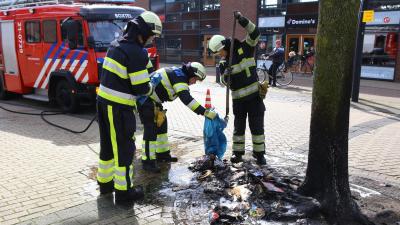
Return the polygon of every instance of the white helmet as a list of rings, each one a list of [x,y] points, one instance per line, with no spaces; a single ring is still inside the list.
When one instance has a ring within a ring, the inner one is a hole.
[[[213,35],[211,39],[209,40],[208,44],[208,48],[214,53],[216,53],[225,47],[225,46],[224,42],[226,38],[224,36],[220,35]]]
[[[150,11],[144,11],[144,12],[140,14],[140,17],[148,24],[151,29],[151,30],[156,36],[160,36],[162,31],[162,23],[159,17],[154,13]]]
[[[201,63],[197,62],[190,62],[190,66],[192,69],[196,77],[197,76],[201,81],[204,80],[206,77],[206,70],[205,68]]]

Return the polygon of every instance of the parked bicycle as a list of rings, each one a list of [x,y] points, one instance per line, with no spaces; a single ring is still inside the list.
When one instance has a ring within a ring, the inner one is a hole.
[[[299,55],[292,51],[293,52],[289,52],[289,58],[287,62],[290,66],[289,66],[292,72],[300,74],[310,74],[310,72],[312,76],[314,70],[313,55],[314,54]]]
[[[276,81],[278,85],[282,86],[286,86],[290,84],[293,80],[293,75],[291,71],[287,62],[284,62],[278,67],[276,75]],[[269,74],[268,69],[266,65],[266,60],[267,62],[268,57],[263,57],[263,62],[261,66],[257,68],[257,73],[259,82],[261,83],[270,79],[272,80],[272,74]]]

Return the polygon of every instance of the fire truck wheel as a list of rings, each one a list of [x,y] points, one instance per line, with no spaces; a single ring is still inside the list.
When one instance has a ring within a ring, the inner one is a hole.
[[[62,110],[62,111],[67,112],[75,112],[77,109],[79,104],[78,99],[73,89],[69,83],[65,80],[60,80],[57,84],[56,86],[55,97],[57,103]]]

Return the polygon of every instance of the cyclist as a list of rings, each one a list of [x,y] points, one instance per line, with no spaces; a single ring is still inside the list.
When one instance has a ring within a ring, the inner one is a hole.
[[[268,72],[268,73],[272,75],[272,86],[275,87],[276,87],[276,77],[277,71],[279,67],[284,61],[284,50],[281,46],[281,39],[280,41],[279,39],[275,41],[275,47],[271,53],[269,54],[267,58],[271,58],[272,60],[272,64],[269,69]],[[269,85],[271,85],[271,78],[269,81]]]

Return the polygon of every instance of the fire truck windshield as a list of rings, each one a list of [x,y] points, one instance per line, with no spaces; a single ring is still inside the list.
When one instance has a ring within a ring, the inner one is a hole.
[[[94,37],[93,38],[95,42],[95,48],[100,51],[105,51],[109,47],[111,42],[116,39],[121,35],[122,35],[124,26],[126,25],[126,21],[118,20],[108,20],[106,21],[99,21],[89,22],[90,35]]]

